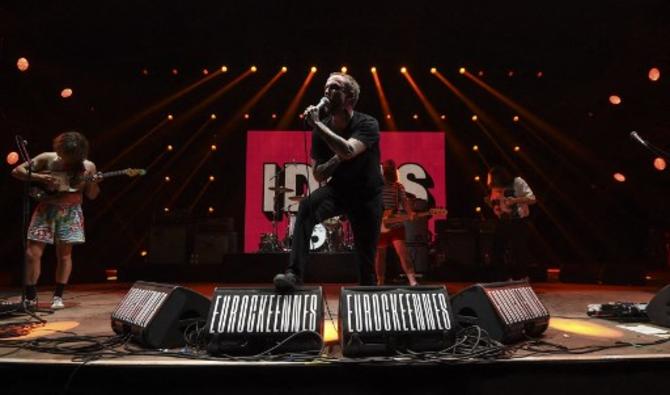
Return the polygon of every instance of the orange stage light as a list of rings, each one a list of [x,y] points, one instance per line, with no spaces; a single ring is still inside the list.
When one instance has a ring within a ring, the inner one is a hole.
[[[17,68],[22,72],[23,72],[27,71],[30,65],[28,61],[25,57],[22,57],[17,60]]]
[[[661,157],[656,157],[658,158],[655,158],[653,163],[655,168],[660,171],[661,171],[665,170],[666,166],[666,161],[665,159]]]
[[[622,100],[620,96],[616,95],[610,95],[609,98],[609,102],[614,105],[618,105],[621,104]]]
[[[19,156],[17,152],[11,152],[7,155],[6,160],[7,164],[10,165],[14,165],[18,162],[19,158]]]

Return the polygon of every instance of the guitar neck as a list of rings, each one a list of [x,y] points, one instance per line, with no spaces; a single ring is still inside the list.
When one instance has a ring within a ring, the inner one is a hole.
[[[390,218],[384,220],[385,223],[390,224],[399,222],[403,222],[409,219],[411,215],[407,214],[397,214]],[[434,215],[433,213],[429,212],[421,212],[415,214],[415,218],[417,218]]]
[[[127,170],[116,170],[118,171],[113,171],[101,173],[99,176],[101,178],[106,178],[124,175],[126,174]],[[83,178],[86,181],[91,181],[93,178],[93,176],[87,176]]]

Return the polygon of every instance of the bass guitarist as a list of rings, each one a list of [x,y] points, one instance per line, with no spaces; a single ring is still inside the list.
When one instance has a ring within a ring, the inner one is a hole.
[[[392,244],[399,258],[401,266],[407,277],[410,286],[416,286],[417,283],[413,265],[410,260],[405,241],[405,229],[403,221],[393,225],[385,225],[382,219],[382,230],[378,244],[375,266],[377,281],[377,285],[383,285],[385,280],[386,262],[386,249]],[[382,162],[382,168],[384,183],[382,195],[383,196],[384,218],[397,214],[401,207],[406,211],[412,221],[416,216],[406,195],[404,187],[398,182],[397,167],[393,160],[389,159]]]

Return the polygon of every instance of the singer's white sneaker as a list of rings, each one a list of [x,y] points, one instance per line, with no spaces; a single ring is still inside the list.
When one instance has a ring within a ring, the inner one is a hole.
[[[51,307],[51,309],[56,310],[62,309],[65,307],[63,301],[62,297],[54,296],[53,299]]]

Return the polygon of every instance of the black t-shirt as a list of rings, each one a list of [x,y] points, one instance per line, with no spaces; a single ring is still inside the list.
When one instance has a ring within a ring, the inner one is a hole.
[[[378,121],[371,116],[355,111],[345,130],[337,134],[346,140],[353,137],[366,145],[365,151],[352,159],[341,162],[328,183],[339,192],[343,194],[358,194],[368,196],[380,191],[383,184],[380,168],[379,128]],[[311,157],[319,164],[326,162],[335,154],[328,146],[324,140],[319,136],[318,132],[314,131],[312,137],[312,146]]]

